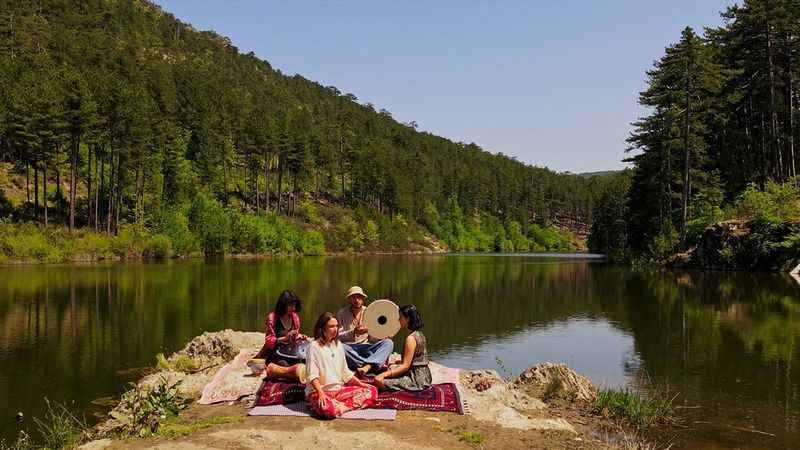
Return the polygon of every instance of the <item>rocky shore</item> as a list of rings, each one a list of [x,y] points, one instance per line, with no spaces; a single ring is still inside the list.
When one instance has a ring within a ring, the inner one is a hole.
[[[800,233],[800,222],[784,222],[779,224],[740,220],[729,220],[717,223],[706,228],[698,245],[685,252],[676,255],[668,261],[668,266],[675,268],[685,268],[715,270],[740,270],[774,272],[790,272],[800,265],[800,242],[794,242],[792,238]]]
[[[178,418],[181,427],[179,433],[152,433],[143,439],[123,432],[133,412],[121,402],[90,434],[96,437],[81,447],[87,449],[146,448],[180,449],[237,448],[307,448],[328,446],[379,449],[475,448],[556,448],[583,449],[638,448],[629,444],[635,440],[617,424],[590,411],[597,391],[588,380],[562,364],[543,363],[526,370],[515,380],[504,379],[494,370],[462,370],[458,388],[469,409],[466,415],[417,411],[400,411],[395,422],[345,420],[323,421],[301,417],[247,417],[246,412],[251,399],[214,405],[191,404]],[[198,336],[169,358],[161,358],[153,372],[140,380],[136,389],[145,394],[165,384],[175,386],[182,397],[196,401],[221,366],[232,359],[242,349],[260,347],[264,334],[226,330]],[[434,364],[432,370],[442,367]]]

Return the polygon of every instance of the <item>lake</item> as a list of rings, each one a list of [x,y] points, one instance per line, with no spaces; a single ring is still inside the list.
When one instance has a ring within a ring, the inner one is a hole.
[[[156,353],[177,351],[199,333],[227,328],[262,331],[264,318],[282,289],[293,288],[303,300],[302,329],[308,334],[318,313],[342,307],[346,290],[353,283],[363,287],[371,299],[390,298],[400,304],[415,303],[423,313],[431,358],[448,365],[470,368],[488,367],[512,375],[540,361],[562,361],[602,386],[665,384],[679,394],[676,404],[686,427],[674,441],[677,448],[729,449],[736,448],[800,448],[800,285],[787,275],[705,272],[635,271],[582,255],[438,255],[420,256],[307,257],[248,261],[239,260],[0,267],[0,428],[0,437],[11,438],[22,428],[32,428],[32,417],[42,413],[45,398],[71,403],[90,414],[98,409],[91,401],[121,393],[140,373],[140,368],[153,365]],[[18,410],[27,418],[19,425],[14,418]]]

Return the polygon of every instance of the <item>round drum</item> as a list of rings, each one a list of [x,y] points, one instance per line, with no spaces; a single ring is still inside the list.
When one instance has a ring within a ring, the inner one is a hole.
[[[373,301],[365,310],[363,318],[363,325],[368,328],[369,336],[374,339],[379,339],[390,338],[399,332],[400,328],[399,317],[399,308],[394,302],[384,299]]]
[[[281,347],[275,349],[275,354],[283,358],[291,360],[305,360],[310,342],[308,341],[297,341],[294,345]]]

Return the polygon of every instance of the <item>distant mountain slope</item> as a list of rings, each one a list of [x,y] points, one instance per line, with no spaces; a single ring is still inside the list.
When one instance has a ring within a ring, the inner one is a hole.
[[[613,175],[618,174],[622,172],[622,170],[609,170],[605,171],[590,172],[580,173],[576,175],[583,178],[600,177],[604,177]]]
[[[498,218],[500,222],[547,223],[554,217],[567,215],[589,221],[597,184],[583,176],[560,174],[484,150],[477,145],[450,141],[394,120],[389,112],[359,103],[356,97],[296,75],[288,77],[251,53],[241,54],[229,39],[210,31],[197,31],[150,2],[139,0],[26,0],[1,3],[0,28],[0,157],[31,181],[50,182],[57,175],[67,177],[70,186],[85,185],[86,197],[66,198],[75,224],[132,222],[153,223],[163,210],[190,203],[199,191],[207,191],[223,204],[253,212],[274,211],[296,217],[302,199],[322,199],[352,208],[364,207],[426,223],[425,211],[445,210],[452,198],[467,216],[483,214]]]

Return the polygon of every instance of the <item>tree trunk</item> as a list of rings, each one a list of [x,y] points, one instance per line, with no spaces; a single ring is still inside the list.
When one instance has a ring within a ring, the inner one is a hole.
[[[77,158],[80,141],[79,137],[74,137],[71,151],[70,184],[69,211],[69,230],[73,231],[74,227],[75,211],[76,193],[77,179],[76,181],[77,171]]]
[[[117,159],[116,181],[115,183],[117,187],[116,191],[114,229],[114,235],[118,234],[119,228],[119,220],[120,212],[122,205],[122,182],[123,178],[121,174],[122,154]]]
[[[762,191],[766,186],[766,184],[768,177],[767,150],[766,139],[766,126],[763,112],[760,112],[761,130],[761,135],[762,139],[761,146],[761,154],[762,158],[765,169],[761,183],[761,187]]]
[[[223,153],[223,174],[224,178],[223,182],[224,196],[224,203],[226,207],[229,205],[228,181],[228,162],[227,153],[225,150]]]
[[[258,215],[260,215],[261,204],[260,203],[260,193],[259,176],[259,172],[257,163],[257,159],[252,162],[252,170],[254,178],[255,186],[256,213]]]
[[[56,174],[56,201],[59,203],[63,195],[61,190],[60,167],[59,157],[60,151],[60,146],[57,146],[54,156],[54,162]]]
[[[39,172],[38,165],[34,163],[34,218],[38,220],[39,200]]]
[[[796,177],[794,146],[794,120],[793,101],[794,97],[793,88],[792,57],[792,37],[787,31],[785,34],[784,60],[785,94],[785,99],[787,111],[786,127],[787,141],[787,168],[789,177]]]
[[[27,203],[31,203],[30,188],[30,165],[27,161],[26,164],[26,191]]]
[[[270,208],[270,167],[272,156],[271,151],[268,155],[265,151],[265,162],[264,166],[265,182],[265,212],[268,212]]]
[[[97,173],[95,174],[97,178],[99,175],[98,181],[99,185],[97,189],[95,189],[94,214],[94,227],[96,231],[98,228],[98,220],[100,209],[99,211],[100,194],[103,189],[103,178],[104,160],[98,157],[97,152],[96,155],[95,170],[98,171],[98,163],[97,159],[100,159],[99,164],[99,174]]]
[[[278,195],[277,204],[277,210],[280,214],[282,203],[282,186],[283,170],[283,166],[282,157],[278,154],[278,186],[277,197]]]
[[[343,201],[346,197],[345,192],[345,172],[344,165],[343,142],[343,138],[340,134],[339,149],[339,157],[340,173],[341,179],[342,197]]]
[[[92,151],[93,145],[90,145],[88,149],[87,162],[87,226],[91,226],[92,220],[92,200],[93,202],[92,193]]]
[[[773,38],[771,30],[769,3],[767,1],[767,15],[765,23],[766,33],[767,55],[769,90],[769,100],[771,132],[771,144],[774,148],[776,167],[774,168],[776,177],[781,180],[784,175],[781,146],[779,136],[779,130],[777,113],[775,103],[775,86],[773,56]]]
[[[690,120],[691,118],[691,98],[690,65],[687,60],[685,79],[685,84],[686,94],[684,134],[684,161],[682,211],[681,236],[681,243],[683,247],[686,242],[687,232],[686,228],[688,219],[688,210],[690,190],[690,150],[689,137],[691,130]]]
[[[44,217],[44,223],[46,229],[48,226],[48,209],[47,186],[47,174],[48,168],[47,159],[46,156],[43,160],[43,170],[44,174],[43,181],[43,195]]]
[[[110,151],[109,165],[110,165],[108,184],[106,220],[106,233],[111,235],[111,221],[113,206],[113,200],[115,195],[114,174],[115,169],[114,162],[113,146]]]

